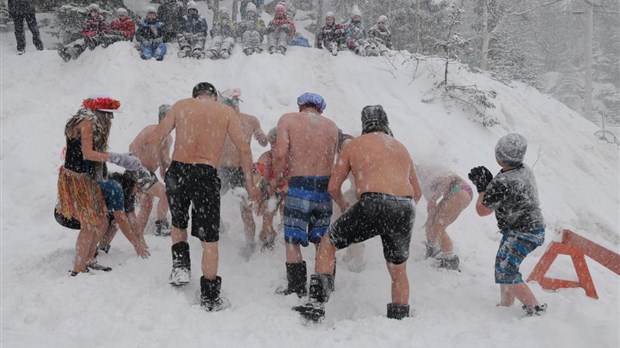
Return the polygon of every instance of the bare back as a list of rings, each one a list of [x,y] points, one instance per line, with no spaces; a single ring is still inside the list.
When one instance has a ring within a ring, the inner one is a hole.
[[[237,116],[239,121],[243,140],[246,144],[250,145],[252,136],[260,130],[260,132],[266,140],[266,137],[260,128],[260,125],[256,117],[242,113]],[[220,167],[241,167],[241,160],[239,152],[236,146],[232,143],[231,138],[227,136],[225,141],[220,163]]]
[[[334,122],[319,114],[306,111],[295,113],[290,113],[282,116],[278,124],[277,134],[276,157],[286,154],[287,169],[289,176],[329,176],[333,167],[334,159],[337,150],[338,128]]]
[[[354,139],[343,149],[341,159],[348,162],[355,181],[356,193],[358,199],[364,192],[371,192],[384,193],[397,196],[412,196],[417,201],[421,195],[419,185],[411,157],[405,146],[390,136],[383,133],[370,133]]]
[[[238,132],[238,122],[234,110],[230,107],[210,99],[190,98],[178,101],[171,108],[158,127],[157,132],[161,131],[167,135],[172,129],[176,129],[175,143],[172,160],[192,164],[207,164],[217,168],[220,160],[225,140],[229,127]],[[161,133],[154,137],[161,138]]]
[[[140,160],[143,166],[149,170],[154,172],[161,164],[166,162],[169,157],[169,152],[172,142],[172,136],[167,136],[163,142],[154,148],[147,145],[148,138],[152,135],[158,125],[151,125],[144,128],[136,137],[129,146],[129,151],[137,156]]]

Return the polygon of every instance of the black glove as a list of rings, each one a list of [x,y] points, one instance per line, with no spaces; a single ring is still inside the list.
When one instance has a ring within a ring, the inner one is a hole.
[[[479,166],[471,169],[470,173],[468,175],[469,179],[473,182],[476,187],[478,192],[484,192],[489,183],[492,181],[493,177],[492,173],[484,166]]]

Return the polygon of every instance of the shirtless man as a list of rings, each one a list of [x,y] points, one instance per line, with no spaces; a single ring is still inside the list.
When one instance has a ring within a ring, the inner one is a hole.
[[[222,183],[221,196],[232,189],[239,188],[245,188],[246,183],[241,165],[240,153],[229,138],[227,136],[218,171]],[[253,136],[257,140],[260,145],[264,147],[268,144],[268,140],[260,125],[258,119],[254,116],[246,114],[240,112],[239,103],[241,94],[238,88],[222,91],[221,102],[232,107],[235,111],[238,117],[244,142],[250,145]],[[241,250],[241,254],[247,261],[254,252],[256,244],[254,239],[255,235],[255,224],[252,212],[252,208],[247,199],[242,198],[240,205],[241,215],[244,226],[246,240],[246,244]]]
[[[380,105],[365,107],[362,111],[362,135],[345,145],[334,168],[329,184],[329,191],[335,201],[345,213],[333,224],[321,240],[316,261],[315,274],[310,277],[309,303],[294,308],[306,319],[318,321],[324,317],[324,305],[328,301],[333,285],[333,271],[336,250],[344,248],[353,243],[358,243],[378,235],[381,236],[384,255],[392,281],[392,302],[387,305],[387,318],[401,319],[409,315],[409,285],[406,268],[415,213],[414,202],[418,202],[422,194],[413,162],[406,148],[392,137],[386,113]],[[341,192],[341,186],[350,172],[353,174],[356,185],[356,194],[360,201],[349,207]]]
[[[288,287],[278,289],[277,293],[286,295],[294,293],[301,297],[306,295],[307,271],[299,245],[308,246],[309,242],[318,244],[329,226],[332,210],[331,197],[327,190],[330,175],[334,162],[338,141],[338,128],[334,122],[321,115],[326,106],[324,99],[319,94],[305,93],[296,99],[300,112],[284,114],[280,119],[277,128],[277,141],[273,160],[275,179],[270,183],[272,193],[280,183],[285,180],[285,167],[288,175],[288,190],[284,205],[284,231],[286,247],[286,264]]]
[[[161,143],[154,147],[147,146],[147,141],[158,125],[149,125],[140,132],[129,146],[129,152],[135,154],[140,160],[142,164],[142,168],[135,173],[135,178],[138,183],[141,193],[139,195],[140,207],[137,219],[140,234],[144,235],[144,229],[146,225],[152,209],[154,196],[159,199],[157,207],[157,219],[155,222],[155,235],[162,236],[168,236],[170,228],[167,218],[169,209],[165,186],[158,179],[154,172],[159,168],[161,178],[165,177],[165,173],[171,161],[169,153],[173,140],[171,135],[167,135]],[[161,123],[170,107],[168,104],[162,104],[159,108],[159,123]]]
[[[166,190],[172,216],[172,249],[173,267],[169,282],[174,285],[184,285],[190,281],[191,269],[187,231],[190,205],[192,222],[191,234],[201,240],[203,249],[201,287],[201,306],[208,311],[216,311],[226,308],[228,304],[226,300],[220,297],[221,277],[217,275],[219,258],[218,249],[220,214],[220,182],[216,168],[220,160],[227,134],[239,151],[246,182],[251,183],[252,167],[252,157],[250,147],[243,139],[238,120],[233,109],[217,102],[218,94],[214,86],[206,82],[200,82],[193,88],[192,98],[182,99],[174,104],[149,138],[148,143],[154,147],[159,144],[176,128],[176,137],[171,163],[165,176]],[[247,189],[253,201],[259,194],[252,185],[248,185]]]

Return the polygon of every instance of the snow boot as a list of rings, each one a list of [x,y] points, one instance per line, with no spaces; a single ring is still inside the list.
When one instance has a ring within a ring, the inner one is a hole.
[[[425,259],[433,258],[439,254],[440,252],[440,250],[438,246],[436,245],[432,245],[428,242],[424,242],[426,248]]]
[[[206,52],[206,56],[211,59],[214,60],[215,60],[219,59],[219,53],[217,51],[213,50],[209,50]]]
[[[88,270],[94,270],[107,272],[112,271],[112,268],[98,264],[99,263],[95,260],[91,260],[93,261],[89,261],[86,266]]]
[[[272,251],[274,250],[275,244],[275,236],[266,236],[266,235],[263,230],[259,236],[260,241],[261,240],[262,244],[261,248],[261,252]]]
[[[160,220],[156,220],[155,223],[155,235],[158,236],[170,236],[170,225],[167,219],[164,219]]]
[[[447,253],[445,256],[444,253],[440,253],[437,257],[437,260],[439,260],[438,268],[444,268],[444,269],[460,271],[459,267],[460,261],[458,255],[457,255],[453,253]]]
[[[390,304],[387,304],[387,318],[392,319],[400,320],[409,316],[410,305],[404,305],[392,303],[388,303]]]
[[[305,305],[293,307],[293,310],[299,312],[301,316],[308,320],[315,322],[321,321],[325,315],[325,310],[324,308],[325,304],[329,299],[333,285],[333,276],[324,274],[312,274],[310,280],[309,300]]]
[[[276,48],[275,46],[271,46],[268,48],[268,52],[271,54],[274,54],[276,52]]]
[[[279,45],[276,49],[277,52],[283,55],[287,54],[286,53],[287,47]]]
[[[263,49],[260,47],[257,46],[253,48],[254,52],[259,54],[263,52]]]
[[[60,49],[57,51],[59,56],[63,59],[64,62],[69,62],[71,59],[72,58],[70,53],[68,52],[66,48],[62,48],[64,49]]]
[[[299,298],[303,297],[307,295],[307,291],[306,287],[307,281],[307,270],[305,260],[300,263],[286,263],[287,278],[288,284],[287,288],[282,287],[276,290],[277,294],[285,295],[289,295],[295,293]]]
[[[205,58],[205,54],[204,51],[197,49],[193,49],[195,50],[191,53],[191,57],[197,59],[201,60]]]
[[[106,253],[107,254],[108,254],[111,247],[110,245],[98,245],[97,248],[97,250],[100,250]],[[97,256],[97,251],[96,254]]]
[[[534,307],[528,306],[522,306],[522,309],[526,311],[526,316],[530,317],[533,316],[540,316],[541,314],[546,312],[547,308],[547,304],[545,302],[545,304],[533,306]]]
[[[187,46],[183,46],[179,51],[178,54],[177,54],[179,58],[184,58],[189,56],[191,51],[191,47]]]
[[[204,275],[201,279],[201,291],[200,304],[202,308],[208,311],[219,311],[228,308],[230,305],[228,301],[220,296],[221,288],[221,284],[222,280],[220,276],[216,276],[216,279],[212,280],[204,278]]]
[[[180,242],[172,245],[172,252],[173,266],[171,274],[169,280],[171,284],[177,286],[181,286],[186,284],[190,282],[191,276],[191,263],[189,249],[189,244],[186,242]]]
[[[250,47],[246,48],[245,49],[244,47],[243,52],[248,56],[254,53],[254,49]]]
[[[222,50],[220,53],[220,58],[223,59],[228,59],[230,56],[230,52],[227,50]]]

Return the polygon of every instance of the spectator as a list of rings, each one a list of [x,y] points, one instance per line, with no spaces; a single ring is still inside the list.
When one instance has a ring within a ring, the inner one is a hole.
[[[369,45],[366,37],[366,33],[365,28],[362,22],[361,12],[357,6],[354,6],[351,12],[351,17],[349,22],[345,26],[345,41],[347,48],[354,51],[357,55],[366,56],[366,50]]]
[[[265,30],[265,24],[263,20],[259,18],[255,4],[251,2],[244,8],[245,12],[242,16],[242,20],[238,25],[237,33],[241,37],[243,50],[246,55],[250,55],[255,52],[258,53],[262,53],[262,49],[260,46],[262,43]]]
[[[294,22],[287,16],[285,3],[281,2],[276,5],[274,17],[269,23],[266,31],[270,54],[277,52],[281,54],[285,54],[290,40],[292,39],[296,31]]]
[[[132,41],[135,35],[135,24],[133,20],[128,16],[128,12],[125,8],[120,8],[116,10],[117,15],[117,19],[116,19],[110,23],[110,28],[106,33],[102,35],[102,47],[106,47],[115,42],[122,41]]]
[[[103,42],[102,38],[108,29],[105,23],[104,17],[102,15],[101,10],[97,4],[90,4],[87,8],[89,13],[82,30],[82,38],[77,40],[70,44],[58,50],[58,53],[65,62],[67,62],[72,59],[76,59],[88,48],[92,50],[97,46]]]
[[[140,44],[141,58],[147,60],[155,57],[157,61],[162,61],[168,49],[163,41],[163,39],[165,32],[164,23],[158,19],[156,9],[152,6],[147,7],[147,17],[140,25],[136,35],[137,40]]]
[[[208,57],[214,60],[221,58],[226,59],[229,57],[235,44],[235,25],[230,19],[230,13],[228,8],[222,7],[217,21],[213,25],[211,32],[211,35],[213,39],[210,47],[207,53]]]
[[[320,31],[316,37],[316,42],[315,44],[317,48],[322,49],[323,47],[332,53],[332,55],[336,56],[340,47],[340,46],[344,44],[344,25],[335,23],[335,16],[333,12],[327,12],[325,19],[325,24],[320,30]]]
[[[192,58],[201,59],[205,58],[204,48],[208,33],[208,27],[206,19],[200,16],[197,5],[193,0],[187,3],[187,15],[183,17],[181,25],[181,32],[178,36],[178,40],[180,49],[178,55],[181,58],[187,57],[191,55]]]
[[[371,45],[370,54],[375,56],[388,54],[392,47],[391,32],[388,27],[388,19],[385,15],[381,15],[378,20],[376,25],[373,26],[369,29],[368,34],[369,41]]]
[[[30,0],[8,0],[8,5],[9,15],[12,19],[14,23],[14,31],[17,43],[17,54],[21,55],[25,53],[26,40],[23,25],[24,19],[28,27],[32,34],[33,43],[38,51],[44,49],[40,36],[38,25],[36,19],[34,1]]]

